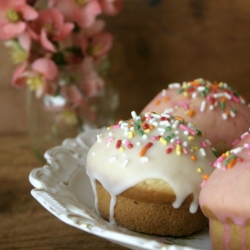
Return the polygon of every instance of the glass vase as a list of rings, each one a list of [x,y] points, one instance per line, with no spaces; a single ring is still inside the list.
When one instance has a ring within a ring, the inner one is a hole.
[[[117,90],[112,82],[112,80],[106,73],[104,74],[100,73],[104,82],[103,87],[99,88],[95,93],[88,97],[83,91],[78,92],[83,95],[83,101],[81,105],[78,104],[76,107],[70,103],[68,99],[60,93],[52,95],[46,94],[41,97],[37,97],[35,92],[27,88],[26,101],[27,114],[30,145],[33,152],[39,159],[43,161],[44,152],[50,148],[61,144],[64,139],[74,137],[81,132],[94,128],[99,128],[113,124],[117,121],[117,112],[119,105],[119,95]],[[57,85],[61,88],[70,88],[73,86],[78,88],[82,79],[79,69],[75,70],[73,69],[61,68],[58,79]]]

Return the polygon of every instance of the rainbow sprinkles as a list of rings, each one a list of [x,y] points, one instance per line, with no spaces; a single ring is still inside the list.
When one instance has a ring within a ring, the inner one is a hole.
[[[249,152],[247,153],[250,157],[250,143],[245,143],[241,146],[237,147],[235,147],[229,151],[228,151],[220,156],[213,165],[214,165],[214,167],[219,169],[226,170],[234,167],[237,162],[243,162],[243,158],[238,155],[240,153],[247,150]],[[240,139],[236,139],[233,143],[234,146],[241,141],[243,141],[249,136],[249,132],[246,132],[241,135]]]
[[[151,132],[155,131],[159,132],[157,136],[153,135],[151,138],[151,142],[149,142],[143,146],[140,152],[140,157],[142,157],[146,154],[147,150],[153,146],[155,142],[159,141],[159,143],[170,146],[166,150],[167,154],[171,153],[174,148],[177,155],[186,154],[190,152],[199,151],[202,156],[206,156],[205,149],[207,146],[211,146],[210,140],[204,139],[201,144],[200,149],[196,146],[192,146],[191,143],[195,138],[195,136],[202,136],[202,132],[196,128],[190,123],[186,123],[184,119],[181,117],[165,113],[163,114],[159,114],[151,112],[137,116],[134,110],[132,114],[133,119],[126,121],[121,121],[117,124],[107,128],[107,130],[114,129],[121,129],[124,131],[124,135],[128,139],[120,139],[116,140],[116,148],[124,152],[124,145],[129,149],[133,149],[133,144],[128,140],[138,135],[145,139],[149,138]],[[179,128],[187,137],[185,141],[181,141],[179,138],[180,131],[175,129]],[[105,142],[112,142],[115,138],[111,136]],[[213,147],[213,153],[217,156],[216,150]],[[188,144],[190,147],[188,151]],[[136,144],[138,145],[138,141]]]
[[[227,108],[227,103],[229,102],[240,103],[245,104],[245,100],[239,93],[226,83],[222,82],[212,82],[202,79],[204,78],[200,78],[192,81],[180,83],[175,83],[169,84],[168,89],[177,89],[177,94],[180,94],[187,98],[194,99],[201,96],[203,100],[201,101],[199,110],[202,114],[208,110],[212,111],[219,108],[222,112],[221,116],[224,121],[230,118],[236,118],[237,110],[233,108]],[[184,114],[192,118],[197,112],[197,110],[191,109],[189,103],[186,101],[182,101],[180,105],[186,110]],[[155,106],[159,105],[163,102],[169,101],[170,99],[167,95],[167,91],[165,88],[162,92],[162,98],[155,101]],[[165,112],[173,112],[177,107],[170,109],[166,109]]]

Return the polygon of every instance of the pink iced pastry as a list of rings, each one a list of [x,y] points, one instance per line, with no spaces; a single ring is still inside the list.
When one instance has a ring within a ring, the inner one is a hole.
[[[214,164],[215,168],[216,168],[207,180],[202,183],[203,187],[200,194],[199,200],[202,211],[209,218],[210,230],[210,235],[212,244],[212,248],[217,250],[224,249],[234,250],[235,249],[250,249],[250,136],[248,132],[242,134],[241,138],[234,141],[234,148],[219,157]]]
[[[200,128],[205,134],[206,138],[208,138],[220,154],[228,150],[233,146],[231,144],[234,138],[235,138],[248,129],[250,122],[249,107],[241,96],[227,84],[222,82],[219,83],[215,82],[212,83],[203,79],[197,79],[193,81],[185,82],[182,84],[176,83],[170,84],[168,88],[161,91],[142,111],[143,114],[148,111],[173,113],[176,115],[180,115]]]

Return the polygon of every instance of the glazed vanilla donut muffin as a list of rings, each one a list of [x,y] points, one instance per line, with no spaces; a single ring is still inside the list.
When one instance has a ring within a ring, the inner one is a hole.
[[[161,92],[143,109],[142,113],[150,111],[159,112],[174,112],[175,115],[179,115],[190,121],[203,131],[206,138],[208,138],[220,154],[232,148],[231,144],[234,138],[238,137],[242,133],[247,130],[250,125],[249,107],[245,102],[241,95],[226,83],[220,82],[210,82],[201,78],[193,81],[185,82],[181,84],[177,83],[170,84],[167,89],[165,89]]]
[[[234,148],[219,157],[214,164],[216,169],[214,171],[208,179],[203,181],[203,187],[200,196],[200,202],[201,208],[205,215],[209,218],[210,230],[210,236],[213,249],[218,250],[226,249],[231,250],[246,249],[250,249],[250,137],[249,132],[246,132],[238,139],[234,141]]]
[[[181,236],[188,235],[201,229],[206,224],[206,219],[199,208],[198,199],[200,191],[200,183],[215,169],[212,165],[216,158],[216,151],[210,147],[210,142],[203,137],[202,132],[179,116],[175,116],[168,114],[147,113],[137,116],[136,112],[132,112],[132,119],[121,121],[117,124],[108,128],[106,132],[97,136],[96,141],[88,152],[86,168],[94,190],[97,211],[112,223],[116,223],[127,228],[140,232],[159,235],[166,235]]]

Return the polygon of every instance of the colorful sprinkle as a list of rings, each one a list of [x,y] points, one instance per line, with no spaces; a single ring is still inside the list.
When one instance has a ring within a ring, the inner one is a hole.
[[[122,141],[120,140],[118,140],[116,144],[116,148],[119,149],[121,147]]]
[[[169,147],[168,149],[167,147],[166,153],[169,154],[172,152],[173,148]]]
[[[184,130],[189,132],[190,134],[195,135],[196,133],[197,132],[183,124],[180,124],[180,128],[182,128]]]
[[[191,160],[195,161],[196,160],[196,156],[194,155],[192,155],[191,158]]]
[[[163,145],[167,145],[168,143],[169,142],[162,137],[161,136],[159,140]]]
[[[105,143],[106,141],[106,145],[107,144],[113,141],[114,139],[114,137],[108,137],[110,138],[106,139]]]
[[[200,152],[203,157],[207,156],[206,155],[206,153],[204,149],[205,148],[200,148]]]
[[[241,139],[243,140],[247,138],[249,134],[249,132],[245,132],[245,133],[241,135]]]
[[[153,143],[150,142],[146,144],[145,147],[145,148],[150,149],[148,148],[152,147]]]
[[[205,180],[206,180],[210,177],[209,176],[208,174],[204,174],[203,176],[202,174],[202,179]]]
[[[116,161],[116,157],[111,157],[109,160],[109,162],[113,162]]]
[[[122,168],[126,167],[128,165],[129,161],[127,158],[123,163],[122,166]]]
[[[201,103],[200,110],[202,112],[204,112],[206,107],[206,102],[204,99]]]
[[[176,153],[177,155],[181,155],[181,153],[182,149],[181,151],[182,148],[180,144],[177,144],[176,147]]]
[[[140,152],[140,157],[142,157],[146,154],[147,148],[145,147],[143,147]]]

